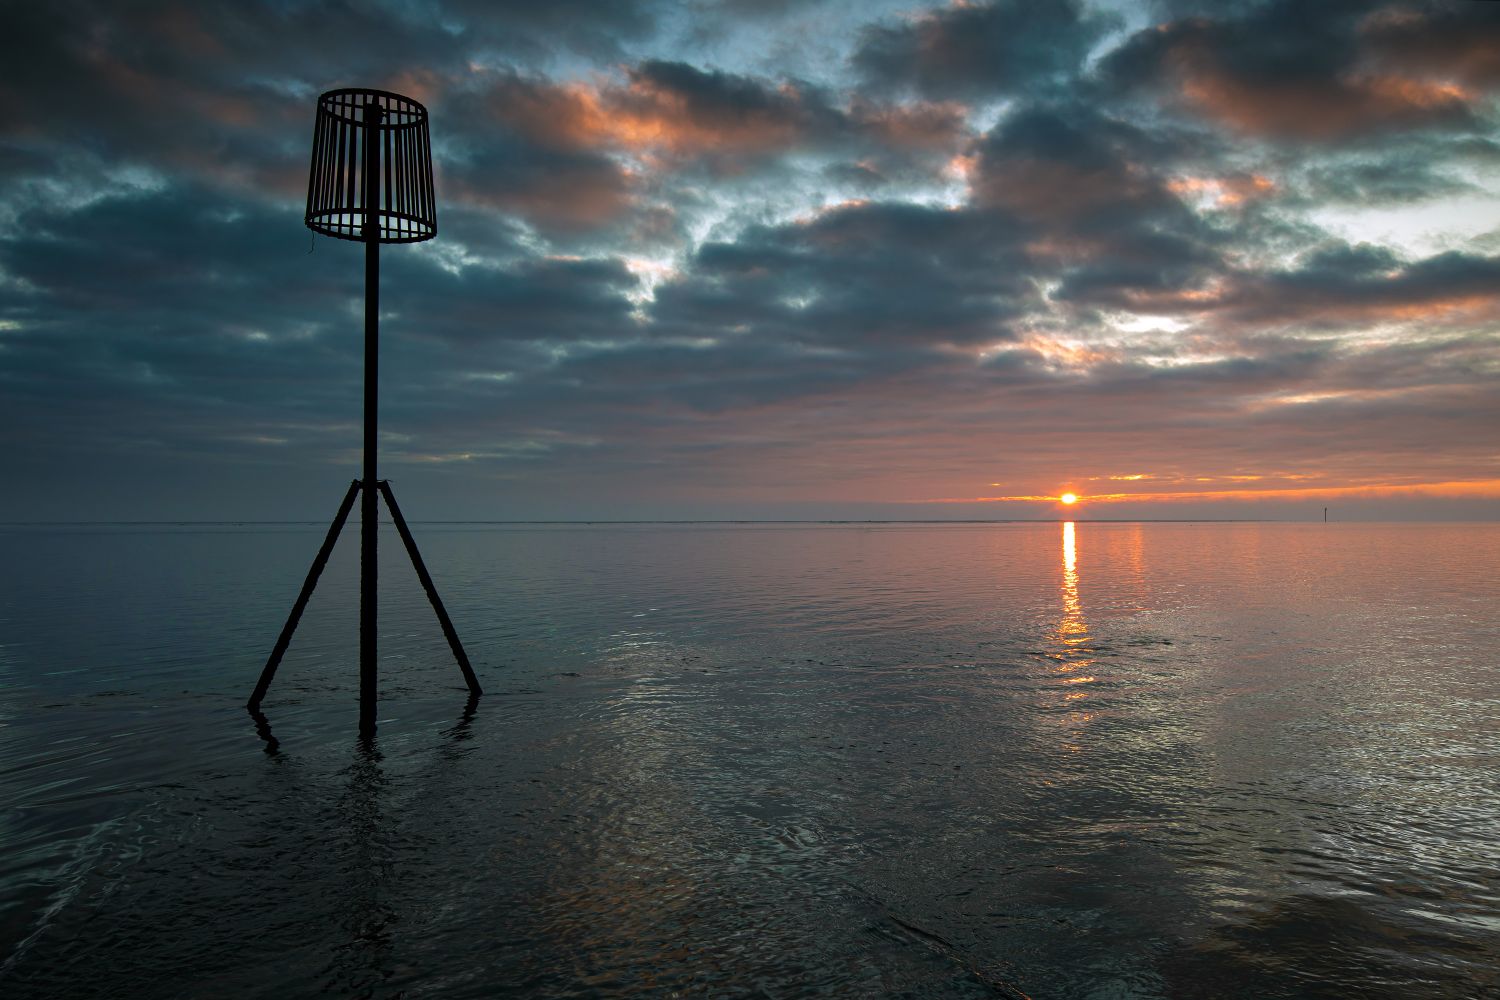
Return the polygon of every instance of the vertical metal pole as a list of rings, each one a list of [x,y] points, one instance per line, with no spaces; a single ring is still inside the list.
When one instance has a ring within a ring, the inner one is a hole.
[[[371,96],[364,107],[363,166],[362,204],[364,209],[363,235],[366,246],[364,340],[364,475],[361,497],[360,698],[360,736],[374,736],[377,714],[377,577],[378,483],[376,470],[378,393],[379,225],[377,196],[380,108]]]

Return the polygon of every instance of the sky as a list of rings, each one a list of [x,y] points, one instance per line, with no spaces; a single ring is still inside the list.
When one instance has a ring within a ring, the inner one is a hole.
[[[416,0],[104,2],[0,3],[0,520],[326,520],[360,468],[363,247],[314,235],[302,223],[316,97],[332,87],[371,86],[407,94],[429,107],[438,200],[438,238],[382,251],[381,466],[411,519],[1170,518],[1494,519],[1500,504],[1500,4],[1458,3],[912,2]]]

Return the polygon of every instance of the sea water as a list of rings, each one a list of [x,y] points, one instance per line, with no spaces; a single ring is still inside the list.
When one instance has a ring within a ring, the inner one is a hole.
[[[358,550],[353,531],[335,552],[256,723],[242,708],[321,540],[323,525],[12,526],[0,529],[0,988],[5,997],[580,996],[1480,997],[1500,995],[1500,525],[1077,522],[993,524],[414,525],[425,556],[486,691],[474,705],[393,532],[381,537],[380,733],[357,740]]]

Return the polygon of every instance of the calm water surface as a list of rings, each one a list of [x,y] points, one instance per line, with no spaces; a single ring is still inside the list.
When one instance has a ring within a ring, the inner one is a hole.
[[[7,997],[577,996],[581,995],[1181,997],[1500,997],[1500,525],[1130,524],[969,525],[417,526],[417,534],[488,693],[468,712],[461,679],[393,535],[383,540],[381,731],[372,747],[356,743],[357,547],[339,547],[265,705],[270,727],[259,732],[242,707],[321,537],[323,526],[0,528],[0,993]]]

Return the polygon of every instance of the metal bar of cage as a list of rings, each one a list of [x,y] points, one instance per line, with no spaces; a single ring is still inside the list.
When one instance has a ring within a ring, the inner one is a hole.
[[[376,209],[380,243],[420,242],[436,235],[435,203],[428,115],[420,104],[402,96],[374,90],[336,90],[320,97],[311,166],[306,221],[315,231],[342,239],[363,242],[366,207]],[[367,206],[363,181],[365,151],[362,137],[366,128],[373,127],[379,139],[367,153],[379,163],[377,182],[369,196],[374,204]],[[367,107],[379,109],[381,120],[371,127],[363,121]]]

